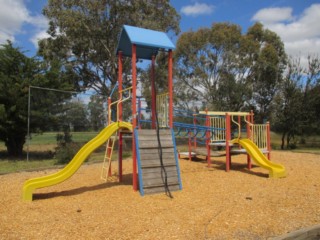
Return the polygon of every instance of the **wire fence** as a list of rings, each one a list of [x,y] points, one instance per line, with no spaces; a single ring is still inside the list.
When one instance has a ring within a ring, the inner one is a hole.
[[[29,92],[28,103],[27,140],[26,144],[27,160],[33,159],[54,157],[55,151],[60,141],[70,141],[81,145],[93,138],[100,130],[106,126],[107,120],[107,96],[100,95],[89,92],[78,92],[61,90],[34,86],[29,86]]]

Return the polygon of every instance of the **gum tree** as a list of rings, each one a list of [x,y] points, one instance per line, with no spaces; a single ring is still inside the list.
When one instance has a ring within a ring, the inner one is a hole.
[[[79,89],[84,90],[91,88],[95,89],[99,95],[109,95],[111,90],[117,81],[117,61],[116,50],[118,42],[118,37],[124,24],[164,31],[176,35],[179,31],[179,22],[180,18],[177,12],[170,4],[168,0],[152,0],[148,1],[140,0],[128,0],[124,1],[104,0],[99,1],[93,0],[49,0],[48,5],[44,8],[43,13],[49,20],[49,26],[48,33],[50,37],[41,41],[39,53],[48,61],[56,58],[60,59],[65,67],[69,67],[76,74]],[[126,60],[124,64],[124,70],[125,74],[124,85],[130,85],[130,60]]]
[[[191,31],[181,34],[177,42],[177,48],[175,56],[176,60],[176,69],[179,88],[188,90],[182,92],[180,98],[188,102],[196,100],[212,110],[225,111],[234,111],[255,109],[257,119],[261,120],[270,115],[270,105],[279,83],[282,81],[281,75],[283,71],[286,57],[282,43],[279,37],[274,33],[268,30],[263,29],[262,25],[258,23],[249,28],[246,34],[242,34],[240,26],[230,23],[215,23],[209,28],[202,28],[195,32]]]

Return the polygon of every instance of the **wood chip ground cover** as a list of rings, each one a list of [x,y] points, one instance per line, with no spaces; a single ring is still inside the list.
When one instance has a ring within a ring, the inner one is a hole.
[[[37,199],[30,203],[22,201],[22,188],[24,181],[30,178],[46,175],[58,170],[53,170],[17,173],[0,176],[0,181],[2,192],[0,200],[0,239],[161,239],[270,239],[288,232],[315,225],[320,223],[320,155],[273,151],[272,156],[273,161],[285,165],[289,176],[282,179],[268,179],[268,171],[256,166],[250,171],[246,170],[245,155],[232,156],[233,166],[230,172],[224,172],[225,162],[223,157],[214,157],[212,167],[207,169],[205,161],[196,161],[180,160],[180,164],[183,187],[183,191],[173,192],[174,199],[169,198],[164,194],[149,195],[142,197],[132,190],[132,163],[130,159],[124,161],[124,179],[123,183],[111,182],[104,183],[100,179],[101,164],[83,165],[76,174],[66,181],[58,185],[36,190],[33,198]]]

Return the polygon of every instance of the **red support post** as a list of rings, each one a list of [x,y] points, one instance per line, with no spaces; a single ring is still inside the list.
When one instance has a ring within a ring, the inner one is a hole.
[[[141,106],[142,108],[141,98],[139,98],[138,101],[138,110],[139,108],[138,112],[139,116],[139,121],[140,119],[141,120],[142,119],[142,115]],[[140,121],[138,122],[138,129],[141,129],[141,125]]]
[[[209,169],[211,166],[211,149],[209,143],[210,145],[210,133],[207,129],[205,136],[206,136],[206,140],[207,156],[207,165]],[[206,110],[206,122],[205,124],[209,129],[210,125],[210,117],[209,117],[207,109]]]
[[[226,171],[228,172],[230,170],[231,160],[230,147],[229,142],[231,139],[231,121],[230,116],[227,112],[226,115]]]
[[[123,140],[121,131],[119,131],[118,134],[118,172],[119,178],[118,176],[119,182],[122,182],[123,171],[122,166],[122,162],[123,144]],[[122,97],[122,51],[119,51],[118,54],[118,85],[119,99],[123,98]],[[120,103],[119,106],[119,121],[122,121],[122,103]]]
[[[250,121],[253,125],[254,123],[254,114],[252,109],[250,112]]]
[[[189,161],[191,161],[192,156],[191,151],[192,153],[192,144],[191,140],[192,142],[191,137],[191,133],[189,130],[188,135],[188,142],[189,156]]]
[[[240,132],[238,133],[241,137],[241,117],[239,114],[238,118],[239,130]],[[239,144],[238,148],[241,149],[241,147]],[[238,137],[239,137],[239,136],[238,135]]]
[[[173,126],[173,69],[172,71],[173,63],[173,57],[172,50],[169,50],[168,55],[168,82],[169,100],[169,126],[172,130]]]
[[[154,129],[156,128],[156,96],[155,79],[155,57],[153,54],[152,58],[151,73],[151,111],[152,121],[151,128]]]
[[[196,152],[197,146],[196,133],[196,129],[194,129],[194,135],[195,135],[193,139],[194,143],[193,141],[194,149]],[[193,123],[196,128],[196,126],[197,122],[196,117],[195,113],[194,115],[193,113]]]
[[[248,122],[250,122],[246,124],[248,125],[246,125],[247,133],[247,138],[249,138],[250,140],[251,136],[251,131],[250,124],[248,124],[251,123],[251,117],[252,116],[248,115],[246,117],[247,122]]]
[[[109,96],[107,100],[108,108],[108,116],[107,123],[108,125],[111,124],[112,119],[111,112],[112,114],[111,107],[111,99]]]
[[[248,153],[247,156],[247,168],[250,170],[252,168],[252,164],[250,155]],[[251,137],[251,130],[250,125],[251,124],[247,123],[247,127],[246,125],[247,131],[247,138],[250,139]],[[253,115],[249,114],[251,115],[247,115],[246,118],[247,122],[252,122],[251,121],[252,117],[251,116]]]
[[[251,110],[249,115],[247,119],[253,126],[254,123],[254,115],[253,110]],[[247,127],[249,134],[248,138],[253,138],[250,140],[254,141],[254,136],[252,132],[252,128],[251,130],[249,123],[247,126]],[[252,163],[251,158],[247,153],[247,166],[249,170],[252,168]]]
[[[122,51],[119,51],[118,54],[118,85],[119,99],[123,98],[122,97],[122,73],[123,75],[122,68],[123,70],[122,63]],[[122,119],[122,103],[119,103],[119,121],[123,120]]]
[[[136,60],[137,60],[136,55],[136,46],[134,43],[132,46],[132,126],[134,130],[136,127],[136,85],[137,79]],[[137,164],[136,153],[135,144],[134,133],[131,135],[133,136],[132,141],[132,150],[133,168],[133,172],[132,170],[133,178],[133,190],[136,191],[138,190],[137,173]]]

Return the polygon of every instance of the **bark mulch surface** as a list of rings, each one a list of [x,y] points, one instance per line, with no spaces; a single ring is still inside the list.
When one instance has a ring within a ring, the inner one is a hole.
[[[139,193],[132,190],[132,160],[124,160],[124,180],[121,184],[115,181],[105,183],[100,180],[101,164],[84,165],[69,179],[61,184],[36,190],[34,194],[34,202],[22,202],[22,188],[24,181],[31,178],[50,174],[58,170],[16,173],[0,176],[1,193],[0,202],[0,239],[220,239],[270,239],[283,234],[320,223],[320,155],[273,151],[272,156],[273,161],[285,165],[289,176],[282,179],[268,179],[268,171],[255,165],[251,171],[246,170],[246,155],[232,156],[233,163],[231,172],[224,172],[225,164],[224,157],[213,157],[212,167],[208,168],[203,160],[194,161],[180,160],[180,164],[183,187],[183,191],[173,192],[172,200],[164,194],[157,194],[141,197]]]

